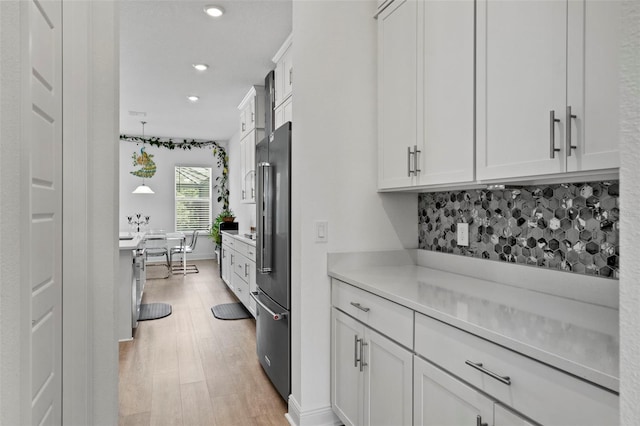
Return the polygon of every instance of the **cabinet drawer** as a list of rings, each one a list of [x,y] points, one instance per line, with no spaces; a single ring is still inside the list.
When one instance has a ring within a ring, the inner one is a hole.
[[[361,321],[367,325],[408,348],[413,348],[413,311],[400,305],[340,281],[334,279],[332,289],[332,304],[337,308]]]
[[[241,302],[246,306],[249,304],[249,298],[250,300],[249,291],[249,284],[244,281],[238,279],[233,283],[235,284],[233,290],[236,296],[239,300]]]
[[[507,406],[543,424],[570,425],[613,425],[618,423],[618,396],[561,371],[461,330],[424,315],[416,313],[415,326],[415,350],[418,354],[476,387]],[[505,382],[501,381],[496,377],[503,377]],[[469,364],[474,363],[477,367]]]
[[[230,248],[234,248],[234,244],[235,240],[234,238],[228,235],[223,233],[222,236],[222,244],[225,245],[229,246]]]
[[[234,270],[235,274],[243,281],[247,284],[249,280],[250,270],[251,265],[249,261],[242,255],[236,252],[235,258]]]
[[[250,261],[255,262],[256,252],[256,247],[248,243],[244,245],[246,250],[244,254],[248,259]]]

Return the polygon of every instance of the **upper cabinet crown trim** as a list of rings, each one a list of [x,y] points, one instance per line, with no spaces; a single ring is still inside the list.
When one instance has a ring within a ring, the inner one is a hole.
[[[292,44],[293,32],[292,34],[291,32],[282,45],[276,53],[272,59],[272,63],[276,63],[280,60],[287,50]]]
[[[246,94],[241,102],[238,106],[238,110],[243,110],[246,106],[250,105],[249,104],[257,94],[257,91],[263,92],[265,87],[261,86],[257,86],[253,85],[249,90],[247,94]]]

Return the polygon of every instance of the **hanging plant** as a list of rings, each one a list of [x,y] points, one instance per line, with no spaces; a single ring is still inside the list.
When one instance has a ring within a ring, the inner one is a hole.
[[[222,203],[223,211],[228,210],[229,206],[228,173],[228,157],[226,151],[222,145],[215,141],[200,141],[183,139],[182,142],[174,142],[174,140],[169,138],[149,137],[148,138],[137,136],[120,135],[119,139],[126,141],[145,144],[161,148],[190,150],[193,148],[202,148],[213,147],[213,154],[217,160],[217,167],[222,170],[222,174],[216,178],[217,183],[216,188],[218,195],[217,201]]]

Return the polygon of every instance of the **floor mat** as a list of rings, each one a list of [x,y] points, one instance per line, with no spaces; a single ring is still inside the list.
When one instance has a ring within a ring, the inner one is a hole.
[[[141,304],[140,309],[140,313],[138,321],[152,320],[162,318],[167,316],[172,313],[172,307],[170,304],[162,303],[152,303],[148,304]]]
[[[216,318],[224,320],[230,320],[252,318],[251,313],[245,308],[243,304],[238,302],[239,303],[231,303],[216,305],[211,308],[212,313]]]

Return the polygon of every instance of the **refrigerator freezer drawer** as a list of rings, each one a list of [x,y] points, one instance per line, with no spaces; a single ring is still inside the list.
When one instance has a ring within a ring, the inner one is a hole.
[[[256,300],[256,323],[257,355],[262,366],[276,389],[286,402],[290,393],[290,332],[289,313],[260,291],[252,294]]]

